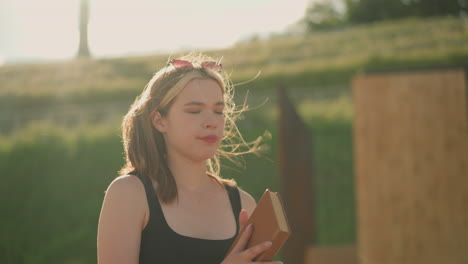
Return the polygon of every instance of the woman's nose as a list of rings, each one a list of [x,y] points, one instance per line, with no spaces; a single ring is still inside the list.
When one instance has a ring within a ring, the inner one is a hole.
[[[212,129],[217,127],[218,126],[217,119],[213,116],[210,115],[206,117],[203,124],[203,127],[207,129]]]

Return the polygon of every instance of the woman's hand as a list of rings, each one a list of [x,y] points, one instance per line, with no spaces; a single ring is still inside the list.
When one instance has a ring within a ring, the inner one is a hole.
[[[276,264],[280,264],[283,262],[253,262],[253,259],[262,253],[270,248],[272,244],[270,241],[265,242],[246,249],[245,248],[250,237],[252,233],[253,229],[251,224],[246,227],[246,229],[239,239],[238,243],[226,257],[221,264],[236,264],[253,263]],[[248,219],[248,215],[245,210],[241,210],[239,217],[240,227],[240,231],[246,223]]]

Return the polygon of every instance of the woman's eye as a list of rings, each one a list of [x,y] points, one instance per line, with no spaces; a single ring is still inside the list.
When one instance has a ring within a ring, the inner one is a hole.
[[[197,114],[201,112],[201,109],[193,108],[189,108],[185,109],[185,112],[191,114]]]
[[[224,114],[224,110],[226,109],[223,108],[217,108],[213,109],[213,110],[215,114],[223,115]]]

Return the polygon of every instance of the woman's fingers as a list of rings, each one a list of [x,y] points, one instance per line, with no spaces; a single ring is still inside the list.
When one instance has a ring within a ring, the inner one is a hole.
[[[271,247],[272,243],[273,242],[268,241],[249,248],[241,253],[241,255],[247,259],[253,259]]]
[[[244,209],[242,209],[239,214],[239,230],[241,230],[241,231],[245,228],[245,231],[241,234],[240,235],[239,240],[233,250],[239,252],[243,250],[246,246],[247,242],[251,235],[252,231],[252,226],[248,227],[244,226],[246,225],[249,217],[247,211]]]
[[[273,244],[269,241],[265,242],[246,249],[245,248],[254,228],[252,224],[250,224],[245,227],[245,231],[241,234],[237,243],[233,249],[231,253],[238,254],[237,257],[242,257],[240,258],[244,260],[250,261],[265,251],[269,249]],[[239,220],[240,230],[242,230],[247,223],[249,218],[248,214],[246,210],[242,209],[239,214]],[[282,264],[282,262],[276,261],[274,262],[254,262],[261,264],[261,263],[268,264]]]
[[[234,248],[233,247],[233,251],[238,252],[244,250],[250,237],[252,233],[253,228],[252,224],[249,224],[245,229],[245,231],[243,232],[239,238],[238,242]]]
[[[240,230],[245,226],[247,222],[249,217],[247,211],[244,209],[242,209],[239,214],[239,223],[240,227],[239,231]]]

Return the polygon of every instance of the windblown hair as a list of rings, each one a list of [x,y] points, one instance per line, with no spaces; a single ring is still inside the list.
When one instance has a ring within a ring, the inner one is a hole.
[[[223,71],[219,72],[199,66],[204,61],[214,61],[210,57],[200,54],[190,54],[180,58],[180,59],[192,62],[193,67],[186,67],[176,68],[169,64],[156,73],[146,86],[142,94],[138,96],[123,119],[122,125],[123,141],[126,163],[120,171],[122,175],[135,172],[154,180],[157,184],[156,191],[162,202],[168,203],[174,201],[178,195],[176,183],[166,160],[167,154],[166,145],[163,135],[153,125],[151,115],[157,110],[162,116],[166,116],[175,98],[192,79],[211,79],[217,82],[223,91],[224,101],[225,129],[222,142],[216,153],[207,163],[207,171],[209,175],[220,183],[231,185],[236,185],[235,181],[220,178],[220,157],[236,162],[235,157],[241,154],[256,152],[259,148],[261,137],[252,142],[246,142],[241,135],[235,123],[236,121],[247,108],[245,103],[238,108],[233,100],[234,93],[232,84],[227,73]]]

